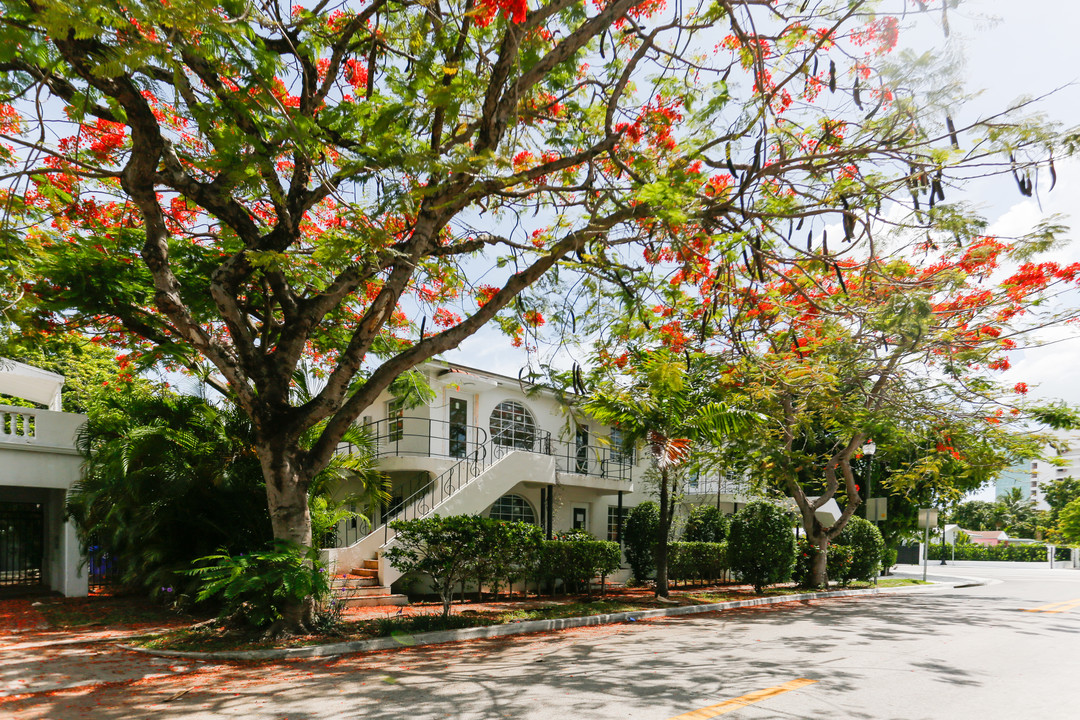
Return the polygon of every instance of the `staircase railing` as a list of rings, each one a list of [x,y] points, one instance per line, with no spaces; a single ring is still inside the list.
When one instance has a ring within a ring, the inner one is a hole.
[[[390,523],[397,520],[410,520],[424,517],[439,505],[485,471],[493,464],[495,459],[492,444],[489,442],[474,448],[469,454],[442,473],[430,480],[410,496],[402,501],[395,511],[383,513],[379,523],[383,532],[383,545],[390,541]],[[370,534],[376,534],[380,529],[377,525]]]

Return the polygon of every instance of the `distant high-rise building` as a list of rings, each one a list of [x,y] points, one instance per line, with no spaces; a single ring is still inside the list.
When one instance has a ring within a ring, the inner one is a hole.
[[[1080,434],[1062,435],[1060,439],[1067,449],[1058,450],[1053,447],[1043,448],[1046,460],[1036,459],[1025,461],[1009,468],[1001,473],[996,483],[996,495],[999,499],[1015,487],[1021,487],[1025,496],[1035,500],[1037,509],[1050,509],[1045,499],[1045,488],[1049,483],[1068,477],[1080,477]]]

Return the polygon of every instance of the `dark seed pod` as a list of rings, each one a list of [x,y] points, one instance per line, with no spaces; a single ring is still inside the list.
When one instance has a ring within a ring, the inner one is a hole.
[[[959,149],[959,145],[957,132],[955,126],[950,116],[946,116],[946,122],[952,145],[955,149]]]
[[[827,230],[823,230],[822,243],[822,253],[827,256],[829,253],[827,245]]]
[[[691,357],[688,349],[684,349],[685,358],[686,362],[686,366],[687,372],[691,372]]]
[[[839,283],[844,294],[847,295],[848,293],[845,282],[843,278],[841,270],[839,264],[834,264],[834,267]]]
[[[1049,162],[1049,168],[1051,179],[1051,185],[1048,192],[1053,190],[1056,185],[1057,179],[1057,175],[1052,156]]]
[[[815,54],[814,61],[814,62],[811,75],[816,76],[818,73],[818,63],[819,59]]]
[[[856,78],[853,88],[853,100],[859,110],[863,110],[863,105],[861,99],[860,87],[858,78]]]
[[[874,108],[866,115],[865,120],[869,120],[873,118],[881,108],[884,102],[884,93],[880,93],[879,96],[878,101]]]
[[[834,61],[830,60],[830,69],[829,84],[830,92],[835,92],[836,88],[836,69]]]
[[[938,178],[935,178],[932,183],[931,194],[931,198],[935,197],[940,201],[944,201],[945,197],[943,190],[942,184]]]
[[[808,231],[806,245],[807,243],[807,250],[809,253],[812,249],[812,244],[813,230]]]
[[[726,147],[726,164],[730,174],[734,180],[738,178],[736,170],[731,158],[731,148],[729,143]]]
[[[421,341],[425,338],[424,332],[425,334],[426,320],[426,316],[424,316],[421,323],[420,330],[420,339]]]
[[[797,230],[801,230],[803,226],[805,221],[805,217],[800,217],[799,221],[795,229]]]

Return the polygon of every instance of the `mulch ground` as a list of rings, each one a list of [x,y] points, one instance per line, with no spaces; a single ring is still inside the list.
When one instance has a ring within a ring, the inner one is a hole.
[[[78,598],[48,596],[13,598],[0,598],[0,645],[16,643],[91,642],[124,638],[154,630],[162,630],[186,627],[204,618],[176,613],[161,605],[144,598],[95,595]]]
[[[706,594],[720,594],[737,596],[730,599],[740,599],[757,597],[750,585],[718,584],[718,585],[671,588],[669,602],[657,601],[652,587],[609,587],[605,595],[601,596],[598,590],[593,592],[592,600],[631,603],[646,608],[659,608],[703,603],[691,597]],[[478,614],[499,613],[517,610],[532,610],[573,603],[587,602],[589,598],[584,595],[558,595],[553,598],[544,595],[539,598],[530,593],[527,597],[516,593],[512,598],[502,594],[498,599],[477,600],[474,596],[462,601],[455,599],[452,609],[452,614]],[[432,598],[405,606],[378,606],[345,609],[342,618],[349,621],[398,616],[441,614],[442,604]],[[789,589],[793,586],[776,586]]]

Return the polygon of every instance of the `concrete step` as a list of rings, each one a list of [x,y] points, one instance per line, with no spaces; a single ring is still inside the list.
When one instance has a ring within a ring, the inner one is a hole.
[[[378,570],[379,566],[379,563],[377,559],[369,559],[363,561],[363,568],[370,569]]]
[[[363,607],[386,606],[404,606],[409,604],[408,596],[400,594],[386,594],[384,595],[376,595],[346,598],[342,600],[346,607]]]
[[[350,570],[348,574],[351,575],[363,577],[378,577],[378,568],[361,567],[363,568],[354,568]]]
[[[368,586],[355,586],[334,590],[334,596],[342,598],[363,597],[392,594],[389,587],[380,585],[370,585]]]
[[[331,590],[358,588],[363,587],[379,586],[379,582],[377,577],[365,577],[349,576],[347,577],[336,577],[331,580]]]

